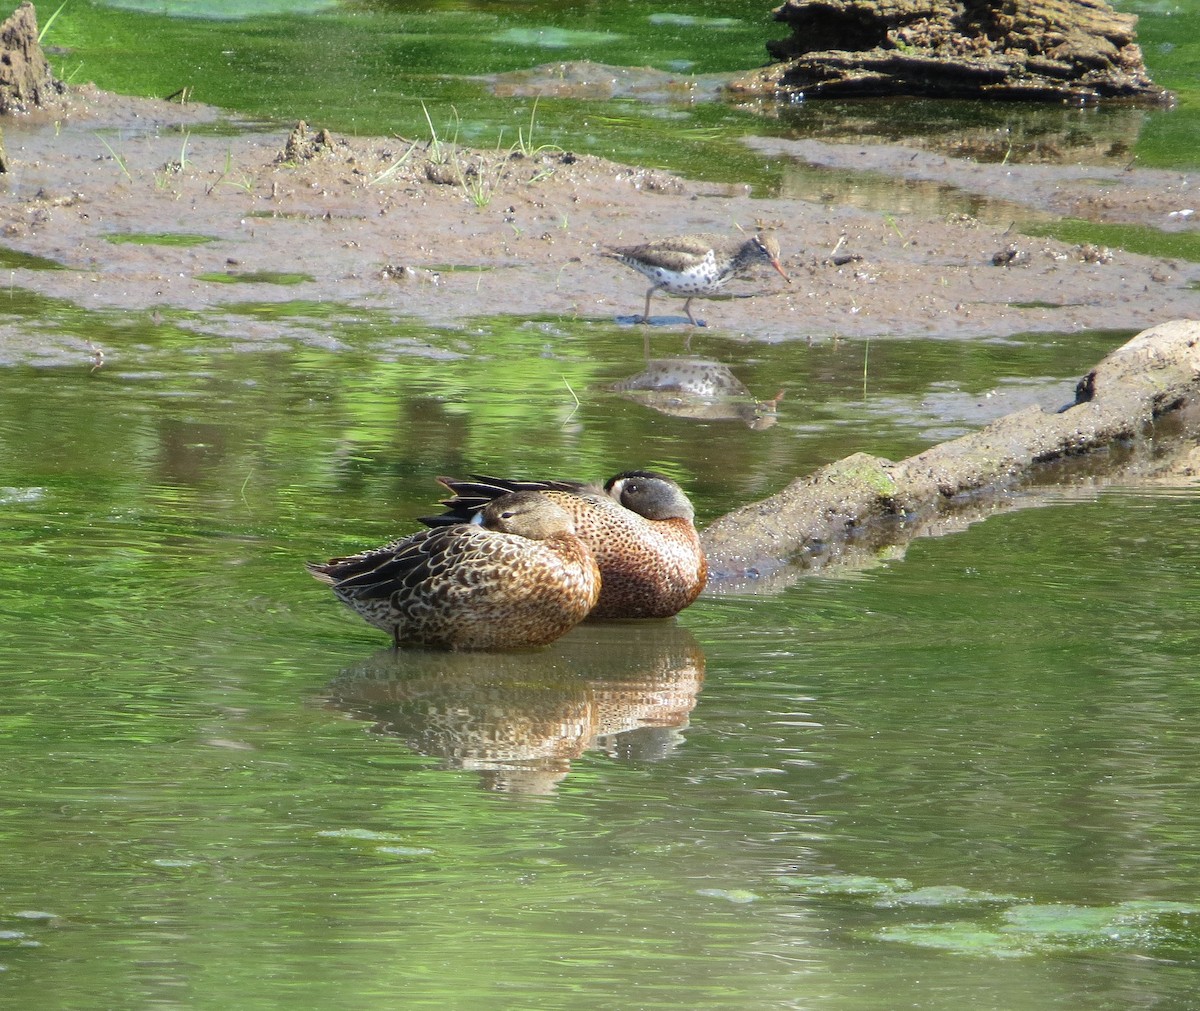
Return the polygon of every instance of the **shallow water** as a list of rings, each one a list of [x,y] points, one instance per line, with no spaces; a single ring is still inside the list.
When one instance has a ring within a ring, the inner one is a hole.
[[[67,4],[44,34],[56,74],[74,84],[89,81],[122,93],[164,97],[186,90],[188,98],[256,116],[311,124],[354,135],[437,137],[486,148],[554,144],[639,165],[672,168],[694,178],[754,183],[762,193],[797,187],[793,162],[754,154],[741,141],[748,134],[922,143],[941,137],[956,143],[950,152],[987,161],[1100,161],[1106,164],[1194,168],[1200,90],[1200,14],[1187,5],[1123,2],[1117,8],[1139,16],[1139,38],[1151,76],[1181,99],[1176,109],[1126,108],[1112,103],[1089,111],[1031,103],[815,101],[754,113],[713,101],[710,76],[742,72],[767,63],[765,41],[787,33],[770,19],[771,4],[693,0],[586,5],[535,2],[515,4],[379,2],[327,5],[317,10],[305,0],[223,0],[84,3]],[[846,172],[812,176],[803,197],[846,188]],[[574,89],[571,68],[582,61],[615,69],[583,76],[599,85]],[[599,86],[615,78],[611,94]],[[879,184],[866,175],[866,190]]]
[[[473,470],[595,478],[632,465],[668,469],[692,492],[702,522],[852,451],[902,457],[1030,403],[1061,405],[1078,377],[1129,333],[1036,334],[1007,340],[852,340],[751,347],[707,329],[693,336],[692,359],[732,400],[636,399],[611,387],[645,370],[637,328],[577,321],[488,319],[462,330],[396,325],[354,305],[227,306],[220,312],[99,313],[10,289],[0,319],[12,331],[73,335],[105,357],[0,358],[0,665],[4,675],[0,809],[0,1003],[14,1007],[459,1008],[1130,1009],[1192,1006],[1200,954],[1200,835],[1194,625],[1200,588],[1195,487],[1085,488],[888,556],[864,571],[808,576],[775,597],[706,596],[671,624],[583,626],[547,650],[513,656],[398,655],[303,572],[302,561],[361,548],[410,530],[436,499],[435,475]],[[570,56],[722,72],[760,59],[762,27],[745,13],[716,50],[685,18],[731,16],[730,7],[614,8],[634,29],[616,31],[606,8],[554,19],[545,5],[366,6],[218,24],[72,3],[51,27],[67,76],[163,95],[183,85],[249,115],[307,116],[344,130],[421,133],[425,99],[445,126],[453,102],[466,138],[511,136],[531,111],[464,78]],[[735,142],[754,119],[723,107],[542,101],[546,135],[624,158],[694,166],[696,149],[713,153],[704,170],[770,185],[789,174]],[[1145,8],[1146,57],[1194,95],[1188,15]],[[1140,128],[1139,155],[1166,164],[1195,164],[1169,114],[1150,113]],[[681,371],[682,335],[669,327],[650,333],[657,374]],[[497,23],[473,51],[458,45],[476,13]]]
[[[642,338],[633,328],[591,326],[586,334],[497,324],[402,353],[347,331],[343,351],[205,352],[202,337],[158,348],[137,332],[103,367],[0,369],[0,542],[0,666],[6,673],[0,980],[13,1006],[357,1007],[378,999],[415,1007],[1116,1008],[1187,1005],[1197,963],[1199,822],[1189,795],[1198,767],[1192,633],[1199,590],[1194,488],[1088,490],[1056,505],[999,516],[853,575],[809,577],[775,598],[707,596],[672,624],[584,626],[541,653],[497,657],[398,655],[303,572],[302,560],[368,545],[409,529],[434,500],[433,474],[473,467],[587,476],[638,463],[670,468],[693,490],[703,518],[776,488],[781,478],[858,448],[901,455],[951,430],[977,425],[992,393],[1048,400],[1118,337],[958,346],[947,342],[876,342],[863,399],[863,344],[732,352],[714,340],[708,348],[750,387],[785,385],[773,427],[669,417],[602,388],[628,370]],[[522,380],[514,364],[534,360],[545,367]],[[1018,352],[1037,373],[1014,382]]]

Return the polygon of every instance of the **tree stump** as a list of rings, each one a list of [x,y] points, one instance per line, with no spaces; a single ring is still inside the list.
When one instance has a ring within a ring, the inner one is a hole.
[[[0,24],[0,115],[24,112],[43,107],[65,92],[65,85],[54,78],[40,45],[36,13],[32,4],[25,0],[7,20]]]
[[[1109,98],[1169,104],[1172,96],[1149,79],[1136,38],[1136,16],[1118,13],[1102,0],[786,0],[772,15],[792,29],[792,36],[767,43],[768,53],[780,62],[737,80],[733,92],[786,98],[903,95],[1093,102]]]

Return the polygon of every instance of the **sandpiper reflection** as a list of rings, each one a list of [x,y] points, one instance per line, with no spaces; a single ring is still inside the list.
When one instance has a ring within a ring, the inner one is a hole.
[[[694,358],[652,359],[640,373],[613,384],[609,388],[627,398],[669,416],[698,420],[739,420],[755,431],[772,427],[778,420],[778,405],[783,396],[782,389],[770,400],[757,401],[747,387],[722,363]]]
[[[691,633],[670,620],[590,625],[573,631],[548,649],[531,653],[491,654],[381,651],[342,671],[329,687],[329,705],[369,724],[369,732],[398,739],[419,754],[438,758],[445,768],[476,770],[485,790],[549,794],[570,771],[572,761],[592,749],[618,760],[647,761],[665,759],[680,744],[704,676],[705,657]]]

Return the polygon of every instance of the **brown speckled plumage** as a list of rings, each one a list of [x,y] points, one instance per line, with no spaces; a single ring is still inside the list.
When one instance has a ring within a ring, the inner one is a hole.
[[[730,279],[744,272],[757,263],[768,264],[791,283],[780,262],[780,248],[774,236],[764,233],[745,239],[731,239],[709,235],[685,235],[665,238],[634,246],[610,247],[602,254],[633,268],[654,282],[646,294],[643,322],[649,321],[651,295],[657,290],[687,296],[683,310],[693,325],[698,325],[690,310],[691,299],[697,295],[712,295]]]
[[[390,633],[396,646],[404,644],[447,649],[511,649],[544,645],[559,637],[585,617],[599,598],[600,574],[591,552],[576,534],[569,513],[535,491],[503,495],[485,505],[478,523],[441,526],[420,532],[375,549],[325,563],[307,563],[312,576],[331,586],[336,596],[370,623]]]
[[[494,497],[515,491],[531,490],[547,496],[571,515],[576,531],[595,556],[603,578],[599,600],[589,617],[606,619],[670,617],[692,603],[704,588],[707,576],[707,563],[693,522],[694,510],[680,487],[672,479],[651,471],[628,471],[611,478],[603,487],[568,481],[524,481],[473,475],[470,480],[438,478],[455,496],[443,502],[448,511],[438,516],[421,519],[432,526],[464,522]]]

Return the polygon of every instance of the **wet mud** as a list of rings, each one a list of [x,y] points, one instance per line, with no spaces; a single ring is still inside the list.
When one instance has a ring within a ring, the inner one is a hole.
[[[10,171],[0,201],[0,245],[8,250],[9,284],[91,308],[152,313],[157,307],[205,311],[215,333],[260,345],[280,339],[328,343],[317,322],[278,329],[239,318],[222,331],[218,321],[226,303],[303,301],[336,302],[448,327],[493,314],[608,322],[627,320],[642,307],[644,278],[598,254],[601,247],[683,232],[775,228],[792,284],[765,270],[728,286],[728,296],[695,303],[706,324],[745,340],[777,342],[859,336],[1001,337],[1021,332],[1127,328],[1132,334],[1161,320],[1200,316],[1200,264],[1023,236],[1008,222],[915,210],[884,214],[843,199],[754,198],[747,186],[706,183],[553,148],[525,151],[473,151],[421,138],[345,138],[319,130],[235,122],[218,109],[110,95],[89,87],[73,89],[62,110],[6,119],[5,136]],[[987,165],[883,145],[844,145],[753,140],[776,156],[843,170],[926,177],[1002,198],[1014,208],[1169,228],[1195,228],[1188,201],[1192,180],[1178,172],[1051,165]],[[655,323],[690,331],[675,302],[660,298]],[[38,335],[39,355],[93,353],[72,336],[53,349]],[[2,327],[5,361],[27,352],[17,329]]]

